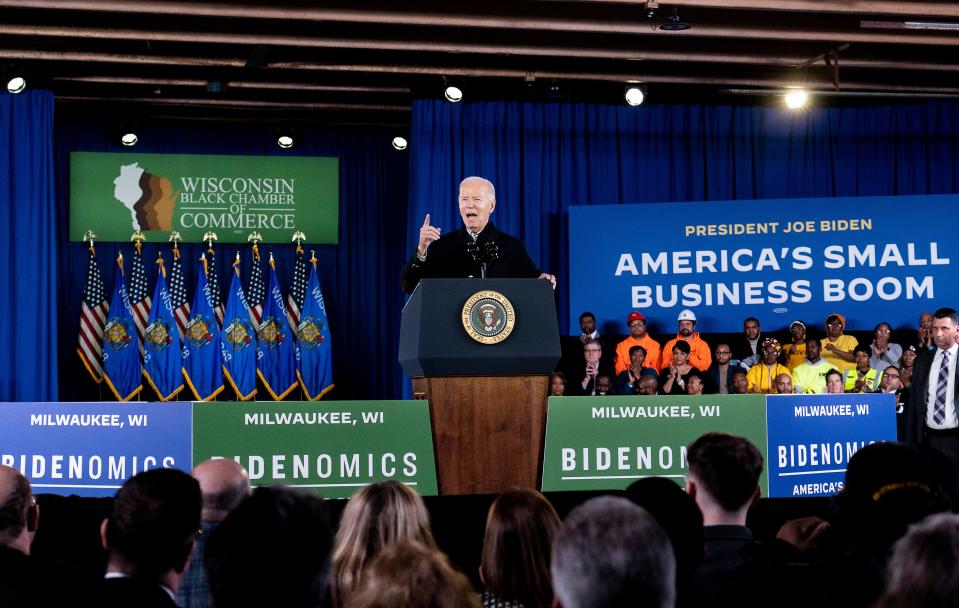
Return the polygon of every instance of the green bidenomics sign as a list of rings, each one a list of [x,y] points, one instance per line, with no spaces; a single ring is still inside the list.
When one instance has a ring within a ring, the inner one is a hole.
[[[376,481],[395,480],[411,485],[422,495],[437,495],[436,477],[428,403],[424,401],[356,401],[322,402],[307,403],[198,403],[193,406],[193,464],[212,458],[234,459],[248,470],[252,485],[282,484],[293,487],[309,488],[329,498],[348,497],[361,487]]]
[[[687,471],[686,450],[690,443],[706,432],[721,431],[747,437],[765,456],[767,443],[766,432],[765,395],[710,395],[704,396],[639,396],[550,398],[542,486],[543,491],[622,489],[638,479],[655,476],[672,478],[681,484]],[[765,469],[759,487],[767,488]]]
[[[150,241],[167,240],[164,234],[176,229],[186,242],[200,242],[207,231],[216,232],[219,242],[245,242],[252,231],[258,231],[266,243],[289,243],[294,231],[303,231],[311,244],[336,244],[338,240],[338,159],[331,157],[297,157],[100,153],[73,152],[70,161],[70,241],[81,241],[86,231],[93,230],[101,241],[127,242],[134,231],[142,230]]]

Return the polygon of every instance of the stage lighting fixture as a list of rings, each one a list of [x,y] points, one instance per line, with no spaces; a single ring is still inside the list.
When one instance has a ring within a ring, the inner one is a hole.
[[[626,88],[624,95],[626,103],[630,106],[636,107],[640,105],[644,102],[646,94],[644,87],[643,87],[633,85]]]
[[[278,128],[275,132],[276,142],[279,147],[283,149],[291,149],[295,144],[296,134],[294,129],[290,127],[285,127],[283,128]]]
[[[125,130],[120,137],[120,142],[123,146],[130,147],[134,146],[138,141],[138,136],[134,131],[130,130]]]
[[[392,145],[395,149],[399,151],[406,150],[408,146],[408,142],[407,139],[401,136],[397,136],[392,139]]]
[[[683,21],[682,20],[678,12],[678,8],[674,7],[673,12],[662,25],[660,25],[659,29],[665,31],[679,31],[691,29],[691,26]]]
[[[26,89],[27,85],[25,77],[18,75],[9,78],[6,85],[8,92],[13,94],[17,94],[22,92]]]
[[[794,89],[787,92],[784,96],[784,100],[788,108],[793,109],[798,109],[803,107],[808,101],[808,95],[806,91],[802,89]]]
[[[446,87],[444,91],[444,95],[445,99],[453,103],[457,103],[463,100],[463,92],[461,88],[457,86],[451,84]]]

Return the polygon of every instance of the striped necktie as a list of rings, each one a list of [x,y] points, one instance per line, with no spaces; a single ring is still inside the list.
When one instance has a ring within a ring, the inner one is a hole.
[[[936,424],[942,424],[945,418],[945,409],[949,370],[949,351],[943,351],[936,388],[936,394],[934,406],[933,419]]]

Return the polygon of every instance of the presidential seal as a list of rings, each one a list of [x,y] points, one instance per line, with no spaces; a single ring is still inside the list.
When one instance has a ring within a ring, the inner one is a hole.
[[[515,316],[514,309],[510,301],[504,296],[496,291],[484,290],[473,294],[465,303],[462,310],[462,322],[467,333],[476,341],[485,344],[495,344],[503,341],[511,334],[515,325]]]

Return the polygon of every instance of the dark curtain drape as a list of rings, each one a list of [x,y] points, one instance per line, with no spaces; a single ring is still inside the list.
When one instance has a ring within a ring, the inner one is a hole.
[[[56,201],[54,191],[54,98],[50,92],[32,90],[16,95],[0,93],[0,275],[4,284],[0,291],[0,378],[0,401],[51,401],[57,398],[58,374],[57,349],[59,332],[57,311],[58,307]]]
[[[641,107],[490,102],[457,104],[429,100],[413,102],[410,192],[406,251],[412,252],[425,212],[431,212],[431,222],[447,231],[460,226],[456,200],[458,180],[474,174],[489,178],[497,188],[497,207],[492,217],[498,227],[524,239],[534,261],[560,279],[557,301],[561,330],[567,332],[569,275],[568,207],[573,205],[778,198],[956,193],[959,156],[959,103],[941,102],[885,107],[811,109],[796,113],[779,107],[667,106]],[[947,218],[916,218],[903,208],[903,230],[915,221],[947,221],[943,229],[953,230],[956,224]],[[636,239],[641,240],[650,220],[639,211],[635,219]],[[757,200],[756,205],[775,204]]]
[[[140,128],[140,142],[132,150],[113,143],[105,126],[88,124],[58,124],[56,131],[57,235],[61,243],[58,275],[62,289],[60,312],[60,400],[100,399],[100,392],[80,363],[75,351],[81,302],[80,297],[88,263],[85,245],[67,242],[69,182],[69,154],[74,151],[152,153],[337,156],[340,160],[339,245],[311,245],[309,233],[304,248],[316,251],[319,277],[331,329],[335,388],[325,399],[388,399],[400,394],[401,373],[396,361],[400,313],[404,300],[398,280],[405,252],[405,200],[408,189],[408,156],[391,148],[392,134],[381,130],[337,128],[303,129],[293,150],[285,151],[277,148],[272,130],[263,128],[187,125]],[[241,251],[243,284],[246,289],[250,263],[250,245],[220,244],[215,246],[221,288],[225,298],[231,277],[230,267],[237,250]],[[285,297],[293,272],[293,244],[261,245],[264,260],[272,250]],[[114,285],[114,261],[119,247],[128,261],[133,245],[100,243],[95,246],[109,297]],[[151,295],[155,279],[157,250],[163,251],[168,269],[171,261],[169,244],[152,242],[144,245],[144,259]],[[192,302],[195,268],[192,263],[206,247],[198,244],[183,244],[188,295]]]

